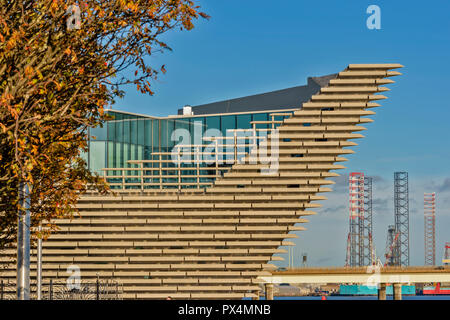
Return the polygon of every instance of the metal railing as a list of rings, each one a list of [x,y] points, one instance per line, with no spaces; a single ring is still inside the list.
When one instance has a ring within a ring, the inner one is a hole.
[[[82,282],[77,286],[68,286],[66,282],[62,280],[50,280],[42,284],[42,300],[122,300],[123,290],[123,286],[116,281],[111,279],[102,280],[98,279],[91,282]],[[17,300],[16,284],[8,281],[0,280],[0,300]],[[30,300],[37,300],[37,287],[36,283],[30,283]]]

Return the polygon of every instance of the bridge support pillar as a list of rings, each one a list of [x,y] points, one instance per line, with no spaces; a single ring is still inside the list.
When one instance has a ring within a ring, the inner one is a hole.
[[[254,293],[256,296],[251,299],[253,300],[260,300],[260,294],[259,290],[257,291],[254,292]]]
[[[265,294],[266,300],[273,300],[274,294],[273,296],[274,286],[272,283],[266,283],[265,286]]]
[[[393,299],[396,300],[402,300],[402,284],[400,283],[394,283],[393,286]]]
[[[386,300],[386,285],[385,283],[381,283],[379,284],[378,295],[378,300]]]

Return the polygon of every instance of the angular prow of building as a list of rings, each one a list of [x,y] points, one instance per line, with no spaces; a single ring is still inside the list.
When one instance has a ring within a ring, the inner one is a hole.
[[[363,124],[373,121],[366,117],[374,114],[373,108],[381,106],[377,101],[385,99],[386,85],[392,83],[391,77],[401,74],[393,70],[403,66],[397,64],[351,64],[342,72],[321,78],[315,78],[306,86],[201,106],[192,106],[188,114],[164,118],[134,115],[122,112],[110,112],[117,118],[108,122],[91,143],[91,152],[86,156],[92,170],[101,172],[117,194],[104,196],[95,194],[84,195],[77,204],[82,216],[69,220],[57,220],[60,229],[43,244],[43,274],[44,288],[49,279],[65,281],[70,274],[66,272],[71,264],[80,267],[82,281],[91,281],[97,278],[112,278],[123,286],[123,299],[167,298],[204,299],[255,297],[260,289],[257,278],[269,274],[274,267],[270,262],[281,259],[276,254],[286,252],[280,246],[293,245],[294,231],[305,229],[297,224],[308,223],[307,217],[315,214],[314,209],[320,206],[316,201],[327,199],[320,194],[331,191],[332,177],[339,176],[334,170],[344,168],[345,155],[354,152],[346,147],[356,146],[354,139],[362,138]],[[183,145],[170,140],[174,132],[188,132],[189,138]],[[12,265],[0,271],[0,277],[14,280],[17,273]],[[31,277],[36,277],[36,256],[32,255]],[[14,256],[16,249],[12,248],[3,253],[10,257]],[[208,129],[216,129],[216,135],[208,135]]]

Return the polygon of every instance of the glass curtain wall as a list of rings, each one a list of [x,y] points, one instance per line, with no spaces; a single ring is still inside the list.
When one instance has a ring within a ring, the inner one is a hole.
[[[175,129],[184,129],[188,137],[182,143],[197,145],[200,151],[205,151],[205,144],[210,144],[209,140],[201,142],[203,136],[220,135],[229,137],[226,141],[231,144],[234,129],[252,129],[251,121],[271,121],[270,113],[263,113],[224,115],[207,115],[199,117],[167,118],[154,118],[110,111],[108,113],[115,118],[104,123],[102,127],[91,128],[89,132],[90,137],[88,154],[82,154],[90,170],[103,176],[103,168],[128,168],[132,170],[125,171],[127,183],[139,183],[139,171],[131,169],[137,165],[128,163],[129,160],[154,160],[145,164],[145,174],[153,177],[146,178],[145,182],[159,182],[159,172],[161,171],[165,183],[172,182],[176,188],[178,170],[169,170],[177,166],[189,168],[181,171],[181,175],[188,175],[183,182],[195,182],[196,170],[191,169],[197,164],[182,164],[172,161],[171,153],[175,145],[181,143],[181,138],[176,135],[172,136]],[[215,170],[211,170],[211,165],[202,163],[200,174],[206,176],[201,178],[201,182],[212,182],[216,178],[207,176],[215,174]],[[108,171],[107,175],[115,178],[108,181],[120,183],[123,179],[121,170]],[[265,129],[270,128],[269,124],[257,123],[255,129]],[[156,160],[160,159],[164,160],[161,170]],[[287,116],[278,116],[274,119],[279,121]],[[265,135],[266,131],[258,131],[258,135]],[[248,147],[242,151],[249,152]],[[191,159],[196,161],[194,154]]]

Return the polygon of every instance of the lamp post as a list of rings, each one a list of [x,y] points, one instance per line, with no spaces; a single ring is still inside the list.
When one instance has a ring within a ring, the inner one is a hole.
[[[23,182],[20,185],[19,190],[21,205],[23,209],[19,212],[18,223],[17,257],[17,300],[30,300],[30,196],[28,184]]]
[[[40,234],[37,243],[37,300],[42,300],[42,239]],[[41,225],[38,226],[39,234],[42,230],[42,229]]]

